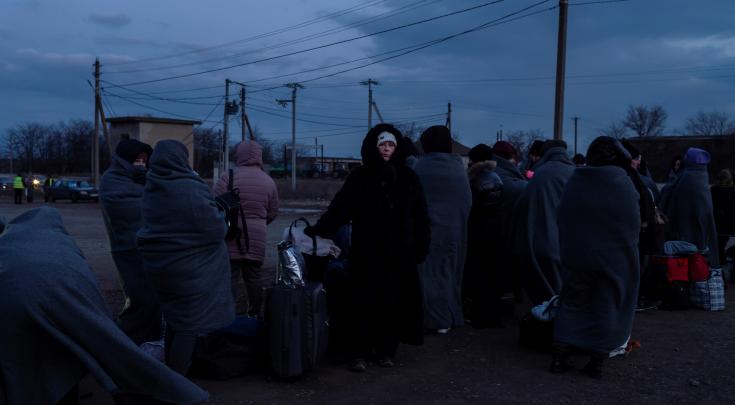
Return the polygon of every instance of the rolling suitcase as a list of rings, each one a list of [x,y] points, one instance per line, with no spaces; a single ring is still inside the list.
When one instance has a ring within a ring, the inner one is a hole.
[[[308,371],[312,370],[323,357],[327,347],[328,331],[328,319],[326,303],[326,293],[321,283],[307,283],[305,287],[292,288],[284,286],[273,287],[268,294],[266,313],[266,322],[268,330],[270,363],[273,373],[277,376],[283,378],[297,377]]]

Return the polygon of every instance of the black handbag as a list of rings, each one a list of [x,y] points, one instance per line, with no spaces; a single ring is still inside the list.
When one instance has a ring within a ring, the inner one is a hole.
[[[229,169],[229,178],[227,191],[215,197],[215,201],[219,209],[224,213],[227,226],[227,232],[225,236],[225,240],[230,240],[235,239],[238,248],[241,254],[246,254],[249,250],[250,246],[246,220],[239,196],[239,189],[233,187],[233,183],[234,173],[232,169]],[[238,224],[238,216],[241,223],[241,228]],[[244,239],[244,249],[242,239]]]

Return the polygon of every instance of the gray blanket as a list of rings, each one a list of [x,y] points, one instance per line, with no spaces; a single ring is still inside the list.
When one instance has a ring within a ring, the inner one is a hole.
[[[218,210],[211,192],[202,179],[192,171],[188,164],[188,153],[184,145],[177,141],[165,140],[158,143],[151,158],[143,199],[143,210],[144,226],[137,232],[139,249],[143,257],[146,271],[152,280],[159,297],[166,322],[174,331],[203,333],[229,325],[234,320],[234,309],[230,287],[230,273],[228,253],[224,240],[226,227],[223,216]]]
[[[571,176],[575,167],[572,161],[568,158],[566,150],[562,148],[551,148],[537,164],[534,176],[520,197],[515,209],[515,234],[514,250],[521,263],[520,275],[524,289],[534,304],[539,304],[560,292],[561,287],[559,247],[557,219],[557,210],[566,182]]]
[[[119,274],[126,297],[125,307],[119,317],[119,326],[138,344],[159,339],[161,328],[161,311],[158,297],[151,281],[147,276],[143,267],[143,260],[136,246],[136,233],[143,225],[142,209],[143,185],[135,183],[133,179],[134,168],[131,164],[118,156],[114,155],[110,166],[103,176],[100,186],[100,201],[113,259]]]
[[[719,267],[719,255],[716,229],[714,219],[711,193],[709,189],[709,177],[706,165],[687,165],[671,188],[669,196],[663,203],[662,208],[669,220],[667,239],[686,241],[694,244],[701,250],[708,248],[709,252],[707,256],[711,267],[715,268]]]
[[[445,153],[428,153],[420,159],[414,169],[418,176],[425,193],[431,228],[431,241],[429,253],[424,263],[419,266],[419,274],[423,290],[424,312],[424,326],[429,329],[441,329],[462,326],[463,322],[461,295],[462,278],[466,253],[467,221],[472,202],[472,197],[466,172],[461,158],[457,155]]]
[[[206,400],[208,394],[183,377],[140,350],[115,324],[111,318],[94,276],[81,252],[64,228],[57,210],[45,207],[28,211],[14,219],[0,238],[0,322],[5,326],[0,329],[0,388],[2,404],[52,404],[57,402],[90,371],[103,388],[113,393],[149,395],[159,400],[175,403],[193,403]]]
[[[559,208],[558,220],[563,276],[563,285],[559,306],[554,323],[554,338],[556,342],[599,353],[608,353],[624,344],[630,335],[639,286],[638,242],[640,225],[639,196],[625,171],[615,166],[578,168],[567,184]]]
[[[513,224],[513,214],[517,203],[528,183],[516,165],[509,161],[498,156],[492,157],[497,163],[495,170],[496,174],[501,178],[503,185],[503,189],[500,201],[497,210],[497,215],[500,220],[500,229],[498,230],[501,235],[506,235],[507,240],[504,246],[508,251],[512,251],[513,241],[515,234]]]

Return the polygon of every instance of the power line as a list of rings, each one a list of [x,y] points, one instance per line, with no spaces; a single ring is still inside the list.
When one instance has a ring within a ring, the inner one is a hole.
[[[326,44],[287,53],[257,60],[223,67],[185,74],[123,84],[125,86],[131,86],[184,78],[225,70],[283,58],[329,47],[339,45],[374,36],[422,24],[475,10],[505,1],[506,0],[496,0],[486,3],[433,17],[394,27]],[[536,4],[546,3],[551,0],[546,0]]]
[[[386,0],[374,0],[366,3],[356,5],[349,8],[328,14],[324,16],[318,17],[290,26],[285,27],[268,32],[237,40],[217,45],[174,54],[154,57],[110,64],[110,65],[119,66],[139,63],[152,61],[205,52],[259,39],[275,35],[295,29],[302,28],[326,20],[360,10],[381,3],[388,1]]]
[[[306,42],[352,29],[409,12],[416,9],[443,0],[421,0],[398,8],[360,21],[306,36],[280,43],[259,48],[208,59],[170,65],[132,70],[107,72],[107,74],[126,74],[160,70],[165,70],[208,63],[237,58],[242,56],[259,53],[266,51],[270,51]]]
[[[577,6],[588,5],[597,4],[614,3],[627,2],[631,0],[600,0],[598,1],[589,1],[574,3],[569,3],[569,6]]]
[[[138,102],[134,100],[131,100],[126,97],[107,92],[108,95],[112,97],[118,98],[147,109],[159,112],[173,116],[175,116],[189,120],[199,121],[198,119],[171,112],[146,105]],[[209,122],[216,122],[214,121],[206,121]]]

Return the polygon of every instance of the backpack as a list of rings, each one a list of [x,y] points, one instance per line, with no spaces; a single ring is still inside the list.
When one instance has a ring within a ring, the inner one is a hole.
[[[229,169],[229,178],[227,191],[215,197],[215,201],[219,209],[224,213],[227,226],[227,233],[224,239],[229,240],[235,239],[239,252],[244,255],[249,251],[250,244],[245,215],[241,205],[239,194],[239,189],[233,188],[233,182],[234,174],[233,169]],[[238,227],[238,216],[240,220],[242,228]],[[244,239],[245,245],[244,249],[241,240]]]

